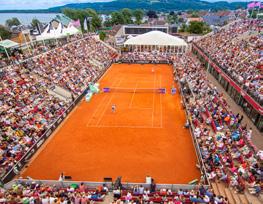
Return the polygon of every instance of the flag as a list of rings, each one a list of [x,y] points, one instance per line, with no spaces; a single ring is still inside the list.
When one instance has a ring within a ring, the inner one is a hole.
[[[85,17],[84,21],[83,25],[84,23],[84,30],[87,31],[88,29],[87,22],[88,24],[87,19],[87,17]]]
[[[246,6],[249,8],[254,8],[255,6],[255,2],[251,2],[253,3],[250,3]]]
[[[250,9],[257,7],[261,7],[261,2],[253,2],[251,3],[250,3],[246,6]]]
[[[81,26],[80,21],[79,19],[75,21],[74,20],[70,22],[69,27],[72,26],[76,27],[80,27]]]
[[[261,2],[256,2],[255,5],[255,7],[260,7],[261,6]]]

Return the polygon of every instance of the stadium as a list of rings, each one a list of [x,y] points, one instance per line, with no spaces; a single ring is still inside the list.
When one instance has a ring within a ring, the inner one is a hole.
[[[20,54],[16,59],[1,61],[1,113],[0,168],[3,187],[0,192],[0,203],[182,203],[253,204],[262,203],[262,144],[261,133],[263,125],[262,108],[262,20],[245,18],[237,20],[190,43],[181,38],[161,31],[154,30],[126,39],[121,50],[100,40],[96,33],[86,33],[67,36],[67,40],[51,48],[35,47],[37,53],[34,57]]]

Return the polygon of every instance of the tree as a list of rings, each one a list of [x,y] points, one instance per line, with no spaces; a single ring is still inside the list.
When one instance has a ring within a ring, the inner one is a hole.
[[[135,19],[135,23],[139,25],[139,23],[140,25],[144,15],[144,13],[141,9],[137,9],[133,12],[133,16],[134,16],[136,20]]]
[[[176,12],[172,11],[168,14],[172,16],[176,14],[174,13]]]
[[[102,31],[99,33],[99,36],[100,40],[104,41],[106,37],[106,33]]]
[[[121,14],[123,15],[124,21],[125,24],[129,24],[133,23],[132,20],[132,13],[130,9],[125,8],[121,10]]]
[[[10,28],[13,26],[17,26],[22,24],[21,23],[18,19],[19,18],[13,17],[15,18],[7,19],[6,22],[6,26]]]
[[[184,21],[185,20],[181,17],[179,17],[178,20],[179,23],[183,23]]]
[[[110,19],[106,19],[108,20],[104,21],[104,27],[111,27],[112,25],[112,21]]]
[[[71,9],[67,8],[62,10],[63,14],[64,14],[70,18],[74,20],[80,20],[80,22],[82,30],[84,30],[84,22],[85,18],[90,17],[92,18],[90,24],[91,25],[87,25],[89,29],[90,29],[94,31],[101,27],[101,20],[99,16],[98,15],[95,10],[89,9],[84,9],[86,10],[80,9]]]
[[[187,25],[184,23],[183,23],[180,28],[179,31],[180,32],[186,32],[187,30]]]
[[[191,15],[192,18],[196,18],[200,16],[196,13],[198,12],[193,12]]]
[[[11,32],[3,26],[1,24],[0,26],[0,36],[2,39],[2,40],[11,38]]]
[[[38,19],[34,18],[33,17],[31,24],[33,28],[37,27],[37,25],[41,23]]]
[[[167,17],[167,20],[169,24],[179,23],[178,22],[178,17],[175,13],[172,15],[169,14]]]
[[[125,19],[121,12],[116,11],[112,13],[111,14],[111,21],[113,25],[124,24],[125,24]]]
[[[150,18],[158,18],[157,13],[156,15],[156,11],[150,10],[145,14]]]
[[[203,22],[192,21],[192,23],[191,21],[187,29],[187,30],[189,33],[200,34],[205,34],[211,31],[210,27],[206,24]]]
[[[92,18],[91,23],[92,28],[90,28],[94,31],[99,29],[100,27],[101,29],[102,24],[102,20],[101,19],[98,15],[94,15]]]

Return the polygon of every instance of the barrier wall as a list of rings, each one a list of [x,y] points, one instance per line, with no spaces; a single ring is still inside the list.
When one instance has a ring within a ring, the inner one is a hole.
[[[136,64],[172,64],[172,61],[170,60],[125,60],[121,59],[116,62],[121,63]]]
[[[92,182],[72,181],[67,181],[47,180],[35,180],[19,179],[15,179],[10,182],[5,184],[4,187],[7,189],[11,188],[15,184],[29,184],[33,182],[37,184],[44,184],[52,186],[55,185],[58,187],[62,187],[64,188],[69,186],[72,184],[76,184],[80,185],[80,183],[84,183],[88,188],[90,190],[95,189],[99,186],[101,186],[104,184],[107,186],[110,191],[113,190],[113,183],[111,182]],[[166,189],[170,189],[173,191],[181,189],[186,190],[196,189],[197,187],[196,185],[178,184],[156,184],[156,188],[157,190],[165,188]],[[142,183],[136,183],[122,182],[122,185],[124,189],[133,189],[131,188],[137,185],[141,185],[146,188],[150,189],[150,184]],[[207,185],[202,185],[205,187],[210,187]]]

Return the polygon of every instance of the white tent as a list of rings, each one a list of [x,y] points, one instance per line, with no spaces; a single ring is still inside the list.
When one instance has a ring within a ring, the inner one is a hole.
[[[143,34],[137,36],[129,39],[124,43],[124,46],[129,48],[129,50],[133,49],[140,50],[140,51],[145,50],[145,48],[152,50],[164,50],[167,52],[177,52],[181,53],[185,51],[187,44],[184,40],[178,37],[173,36],[160,31],[150,31],[150,32]]]
[[[67,35],[74,35],[80,33],[80,30],[73,26],[69,26],[68,28],[64,29],[63,33]]]
[[[38,36],[36,36],[36,40],[39,41],[47,40],[48,39],[52,39],[61,38],[65,37],[69,35],[74,35],[78,33],[80,33],[80,31],[76,28],[74,26],[70,26],[66,28],[60,23],[59,24],[57,28],[58,29],[51,28],[53,27],[49,24],[42,34]]]

